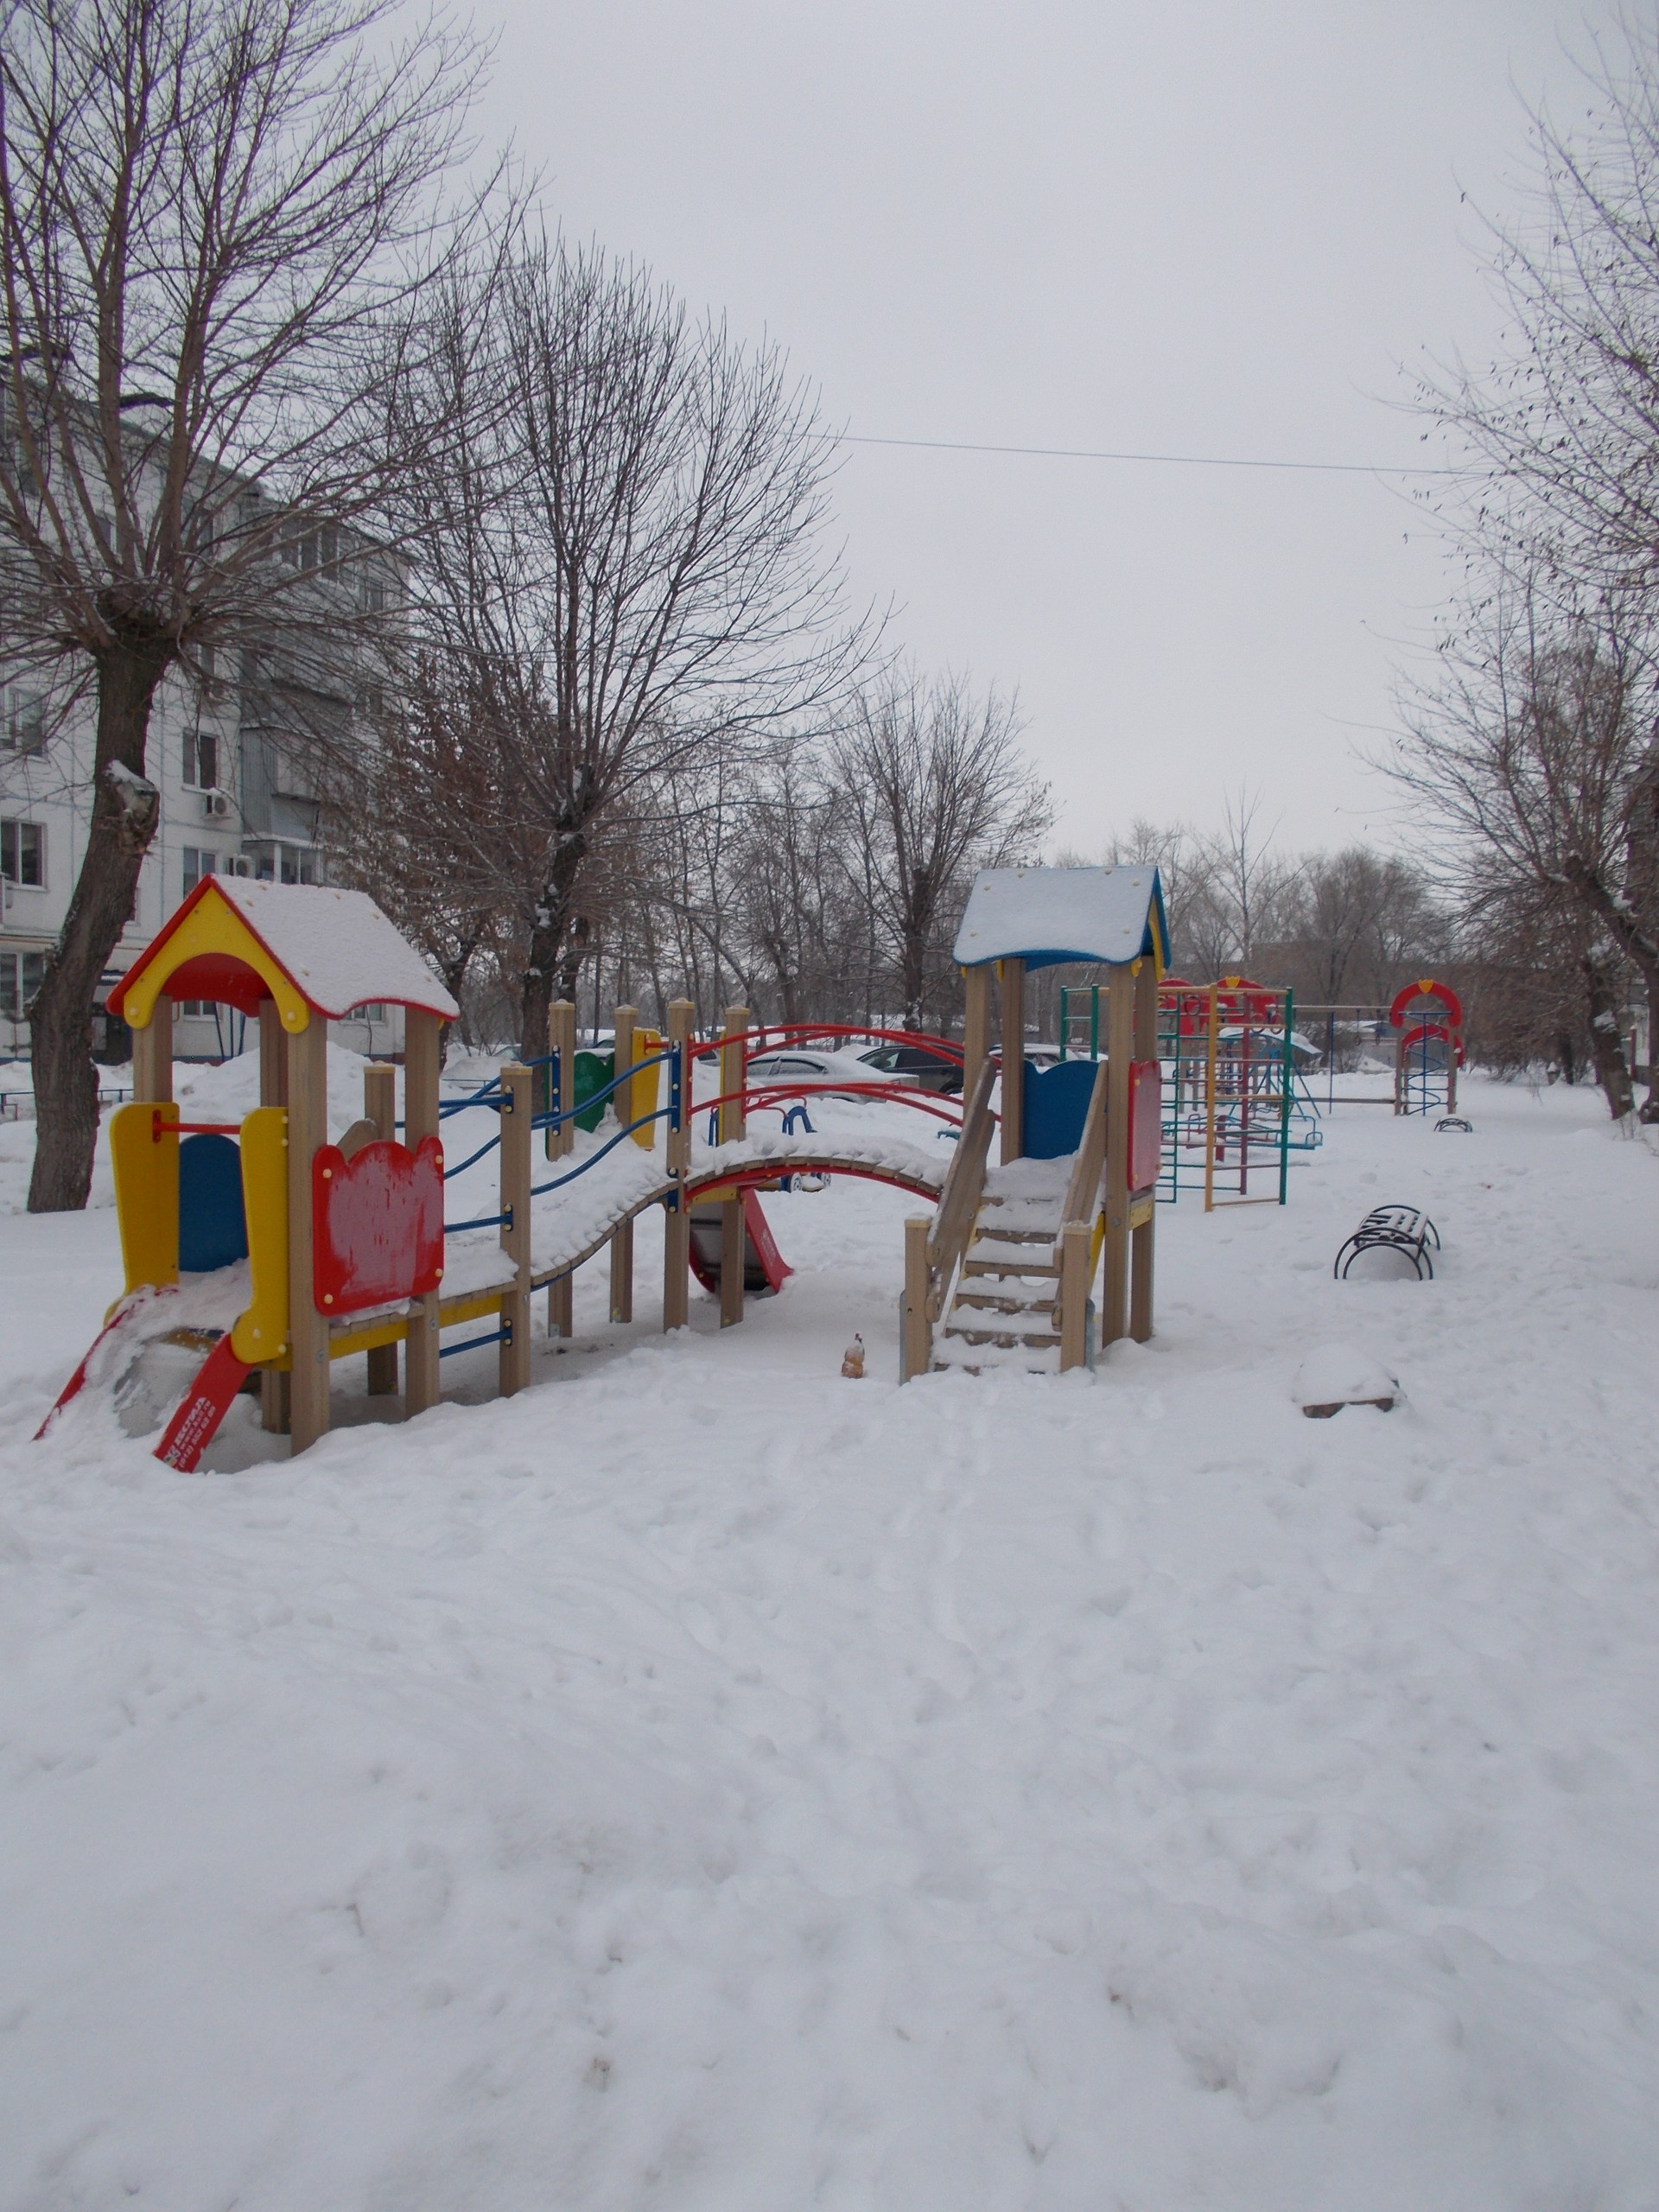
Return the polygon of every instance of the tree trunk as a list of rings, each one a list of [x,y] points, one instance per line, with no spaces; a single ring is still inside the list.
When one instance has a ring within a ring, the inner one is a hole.
[[[47,958],[42,983],[30,1009],[32,1073],[36,1118],[35,1153],[28,1203],[30,1212],[79,1210],[88,1198],[98,1131],[97,1079],[91,1055],[91,1026],[98,986],[135,906],[139,871],[159,821],[159,793],[144,773],[148,728],[155,692],[173,654],[169,642],[119,645],[98,664],[98,710],[92,800],[86,852],[59,939]],[[162,1006],[155,1019],[170,1018],[170,1007]]]
[[[1627,902],[1615,896],[1592,869],[1580,859],[1566,861],[1562,873],[1587,909],[1602,922],[1641,975],[1649,1008],[1649,1058],[1647,1098],[1639,1118],[1645,1123],[1659,1122],[1659,1078],[1656,1078],[1655,1067],[1659,1062],[1652,1040],[1653,1014],[1659,999],[1659,944]]]
[[[571,973],[569,939],[575,929],[574,892],[586,850],[586,837],[579,831],[566,833],[556,844],[537,908],[522,989],[520,1057],[527,1065],[543,1059],[548,1052],[548,1019],[556,978],[562,981]],[[537,1112],[547,1111],[551,1103],[549,1069],[538,1068],[533,1090]]]
[[[1606,1096],[1611,1115],[1616,1121],[1630,1114],[1634,1107],[1633,1090],[1619,1023],[1618,1001],[1611,973],[1594,956],[1586,956],[1581,963],[1588,997],[1592,1046],[1599,1079]]]

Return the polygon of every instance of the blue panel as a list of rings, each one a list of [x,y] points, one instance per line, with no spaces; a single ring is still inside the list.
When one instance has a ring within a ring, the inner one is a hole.
[[[179,1150],[180,1202],[179,1266],[182,1273],[208,1272],[246,1257],[249,1251],[242,1185],[239,1147],[224,1135],[193,1135],[181,1141]]]
[[[1027,1062],[1024,1065],[1024,1152],[1030,1158],[1055,1158],[1076,1152],[1080,1142],[1099,1064],[1089,1061],[1067,1061],[1045,1071]]]

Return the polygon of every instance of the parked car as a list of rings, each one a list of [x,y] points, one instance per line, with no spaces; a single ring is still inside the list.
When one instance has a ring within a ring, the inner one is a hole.
[[[917,1087],[941,1095],[958,1095],[963,1088],[963,1068],[961,1060],[925,1046],[886,1042],[862,1052],[859,1057],[885,1080],[896,1081],[913,1077]]]
[[[870,1066],[865,1056],[848,1049],[789,1048],[756,1054],[748,1063],[747,1081],[750,1087],[787,1084],[804,1090],[828,1091],[878,1083],[891,1083],[909,1088],[918,1087],[916,1077],[908,1074],[891,1075]]]

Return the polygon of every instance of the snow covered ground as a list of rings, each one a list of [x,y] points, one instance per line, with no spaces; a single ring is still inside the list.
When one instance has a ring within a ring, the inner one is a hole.
[[[1193,1199],[1160,1211],[1160,1337],[1111,1352],[1095,1377],[938,1376],[894,1387],[903,1195],[859,1184],[766,1201],[793,1280],[728,1333],[695,1290],[690,1332],[656,1335],[660,1233],[642,1222],[637,1325],[606,1325],[603,1262],[578,1279],[576,1344],[537,1348],[536,1388],[512,1402],[449,1403],[407,1428],[380,1426],[347,1363],[334,1435],[297,1463],[276,1459],[240,1406],[205,1476],[172,1474],[104,1414],[27,1441],[118,1286],[107,1170],[84,1217],[0,1216],[0,2199],[7,2212],[154,2205],[166,2212],[1648,2212],[1659,2202],[1659,1688],[1658,1159],[1607,1128],[1598,1097],[1469,1084],[1470,1137],[1350,1108],[1294,1170],[1292,1204],[1205,1217]],[[1432,1285],[1379,1260],[1334,1285],[1331,1255],[1365,1209],[1385,1198],[1426,1205],[1446,1244]],[[1290,1394],[1306,1356],[1337,1341],[1402,1378],[1404,1406],[1304,1421]],[[0,1125],[0,1203],[20,1206],[32,1129]],[[493,1357],[445,1362],[458,1395],[487,1399]],[[867,1380],[838,1375],[853,1331],[870,1347]],[[342,1065],[334,1118],[353,1116],[354,1071]]]

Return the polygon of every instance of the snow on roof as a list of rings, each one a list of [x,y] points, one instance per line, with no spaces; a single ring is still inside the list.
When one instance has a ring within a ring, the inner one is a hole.
[[[1018,868],[982,871],[975,877],[956,940],[953,957],[961,966],[975,966],[1005,958],[1023,958],[1030,969],[1073,961],[1125,964],[1156,950],[1160,966],[1167,963],[1167,932],[1160,881],[1154,866],[1106,868]]]
[[[418,954],[365,893],[329,887],[286,886],[238,877],[216,876],[209,880],[243,918],[316,1009],[332,1018],[340,1018],[359,1005],[378,1001],[404,1004],[454,1019],[459,1006]]]

